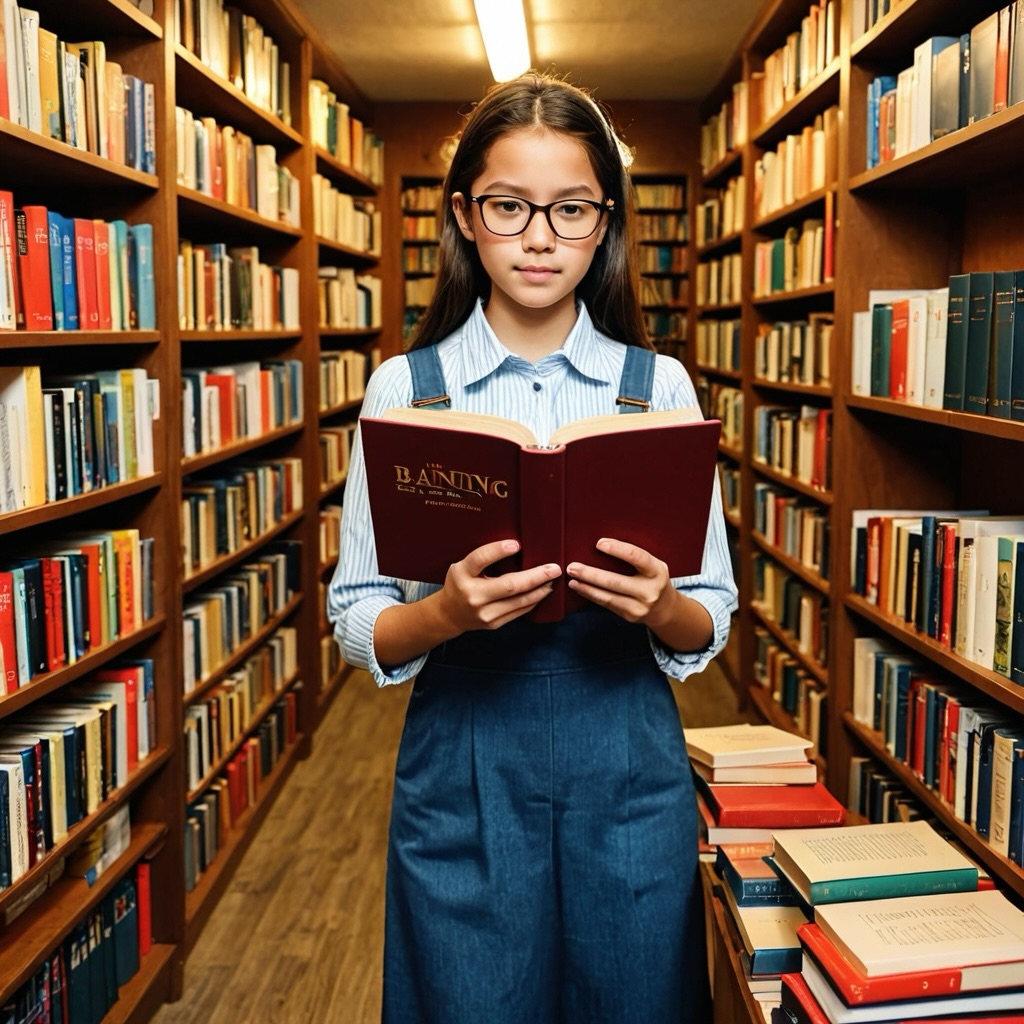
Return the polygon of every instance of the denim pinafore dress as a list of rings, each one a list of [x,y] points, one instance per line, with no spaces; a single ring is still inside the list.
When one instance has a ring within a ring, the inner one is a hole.
[[[519,619],[495,631],[471,631],[434,649],[414,684],[398,755],[387,864],[383,1021],[388,1024],[701,1024],[710,1020],[702,892],[698,878],[695,798],[679,717],[668,681],[655,661],[646,629],[595,606],[546,625]],[[654,353],[630,346],[620,385],[621,410],[646,409],[653,379]],[[415,401],[424,405],[447,393],[436,349],[411,351]]]

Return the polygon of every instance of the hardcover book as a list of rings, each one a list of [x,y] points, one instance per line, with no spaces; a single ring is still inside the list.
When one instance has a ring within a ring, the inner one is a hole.
[[[705,787],[717,825],[754,828],[811,828],[819,826],[842,824],[845,818],[845,807],[819,782],[803,786],[744,785],[712,784]]]
[[[813,905],[869,899],[882,899],[933,893],[963,892],[977,890],[978,869],[934,830],[926,820],[845,827],[778,831],[774,834],[776,863],[804,899]]]
[[[810,740],[770,725],[752,725],[745,723],[718,727],[687,728],[685,732],[688,754],[691,760],[716,768],[727,766],[787,764],[806,758],[807,752],[813,745]]]
[[[626,563],[597,552],[597,540],[608,537],[638,545],[666,562],[672,577],[697,575],[701,568],[713,490],[720,421],[701,421],[695,409],[594,417],[570,423],[553,434],[549,445],[539,445],[528,428],[512,420],[472,413],[399,407],[360,422],[379,571],[386,576],[442,584],[449,567],[484,543],[513,538],[520,542],[520,552],[489,568],[492,575],[553,562],[564,568],[571,560],[619,573],[633,572]],[[555,591],[533,611],[533,621],[556,621],[587,602],[569,589],[564,575],[555,582]]]

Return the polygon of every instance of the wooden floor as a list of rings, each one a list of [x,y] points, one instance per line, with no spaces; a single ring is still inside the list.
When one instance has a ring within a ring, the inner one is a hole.
[[[384,866],[393,769],[409,687],[377,689],[365,672],[355,672],[347,681],[317,733],[312,756],[297,765],[244,858],[186,964],[184,998],[159,1010],[154,1024],[334,1024],[374,1024],[380,1020]],[[704,674],[674,687],[683,722],[694,727],[740,720],[733,692],[714,664]]]

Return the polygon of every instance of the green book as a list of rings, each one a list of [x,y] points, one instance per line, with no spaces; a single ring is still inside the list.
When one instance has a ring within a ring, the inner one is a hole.
[[[870,395],[880,397],[890,398],[890,361],[893,312],[891,304],[874,304],[872,310]]]
[[[963,411],[986,416],[988,410],[989,361],[992,335],[994,276],[993,272],[976,272],[970,274],[970,292],[965,367]]]
[[[949,277],[949,303],[947,313],[947,327],[946,360],[944,382],[943,409],[963,412],[967,348],[968,309],[970,296],[970,274],[960,274]]]

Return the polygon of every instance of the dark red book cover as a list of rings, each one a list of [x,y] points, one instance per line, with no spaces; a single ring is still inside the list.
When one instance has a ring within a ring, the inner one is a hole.
[[[0,571],[0,647],[3,657],[3,677],[0,692],[11,693],[19,687],[17,665],[16,630],[14,617],[13,592],[13,577],[9,571]]]
[[[93,221],[98,327],[102,330],[110,330],[112,325],[109,254],[110,236],[108,223],[98,219]]]
[[[721,423],[716,420],[667,424],[662,413],[606,416],[604,426],[622,429],[579,436],[553,447],[533,447],[527,438],[481,433],[486,420],[496,430],[498,418],[453,412],[406,409],[389,411],[388,417],[360,420],[379,570],[383,575],[442,584],[449,567],[483,544],[506,539],[519,540],[521,552],[489,568],[491,576],[553,562],[564,569],[552,592],[532,613],[533,621],[556,621],[587,602],[568,588],[564,570],[572,560],[622,574],[633,571],[625,563],[597,552],[596,542],[606,536],[638,545],[667,563],[672,576],[696,575],[701,571]]]
[[[26,206],[21,210],[15,210],[15,224],[20,284],[20,298],[26,330],[53,330],[53,308],[49,259],[50,255],[48,213],[45,206]]]
[[[725,827],[770,828],[802,828],[843,824],[846,817],[845,807],[818,781],[812,784],[795,786],[715,784],[707,785],[711,809],[717,825]]]
[[[902,401],[906,400],[907,364],[907,350],[909,326],[909,299],[899,299],[892,302],[892,323],[890,349],[890,397]]]
[[[957,759],[959,755],[958,739],[961,704],[955,695],[949,694],[945,705],[943,725],[943,745],[942,774],[940,778],[940,795],[951,807],[954,801]]]
[[[142,860],[137,864],[136,885],[136,894],[138,909],[138,927],[139,931],[138,942],[140,959],[150,952],[152,941],[151,889],[150,866],[148,861]]]
[[[65,601],[62,566],[56,559],[44,557],[40,560],[42,572],[46,626],[45,630],[48,668],[50,671],[67,664],[67,651],[65,643]]]
[[[994,97],[993,112],[997,112],[1006,108],[1008,102],[1011,23],[1011,7],[1007,6],[998,11],[998,30],[995,54],[994,71]]]
[[[99,326],[99,311],[98,307],[94,228],[93,220],[81,218],[73,218],[73,225],[76,254],[76,283],[78,295],[79,317],[80,330],[97,330]]]
[[[940,601],[939,642],[949,650],[952,646],[952,626],[954,603],[957,545],[957,526],[952,523],[941,523],[938,528],[941,532],[942,544],[942,558],[940,582]]]

